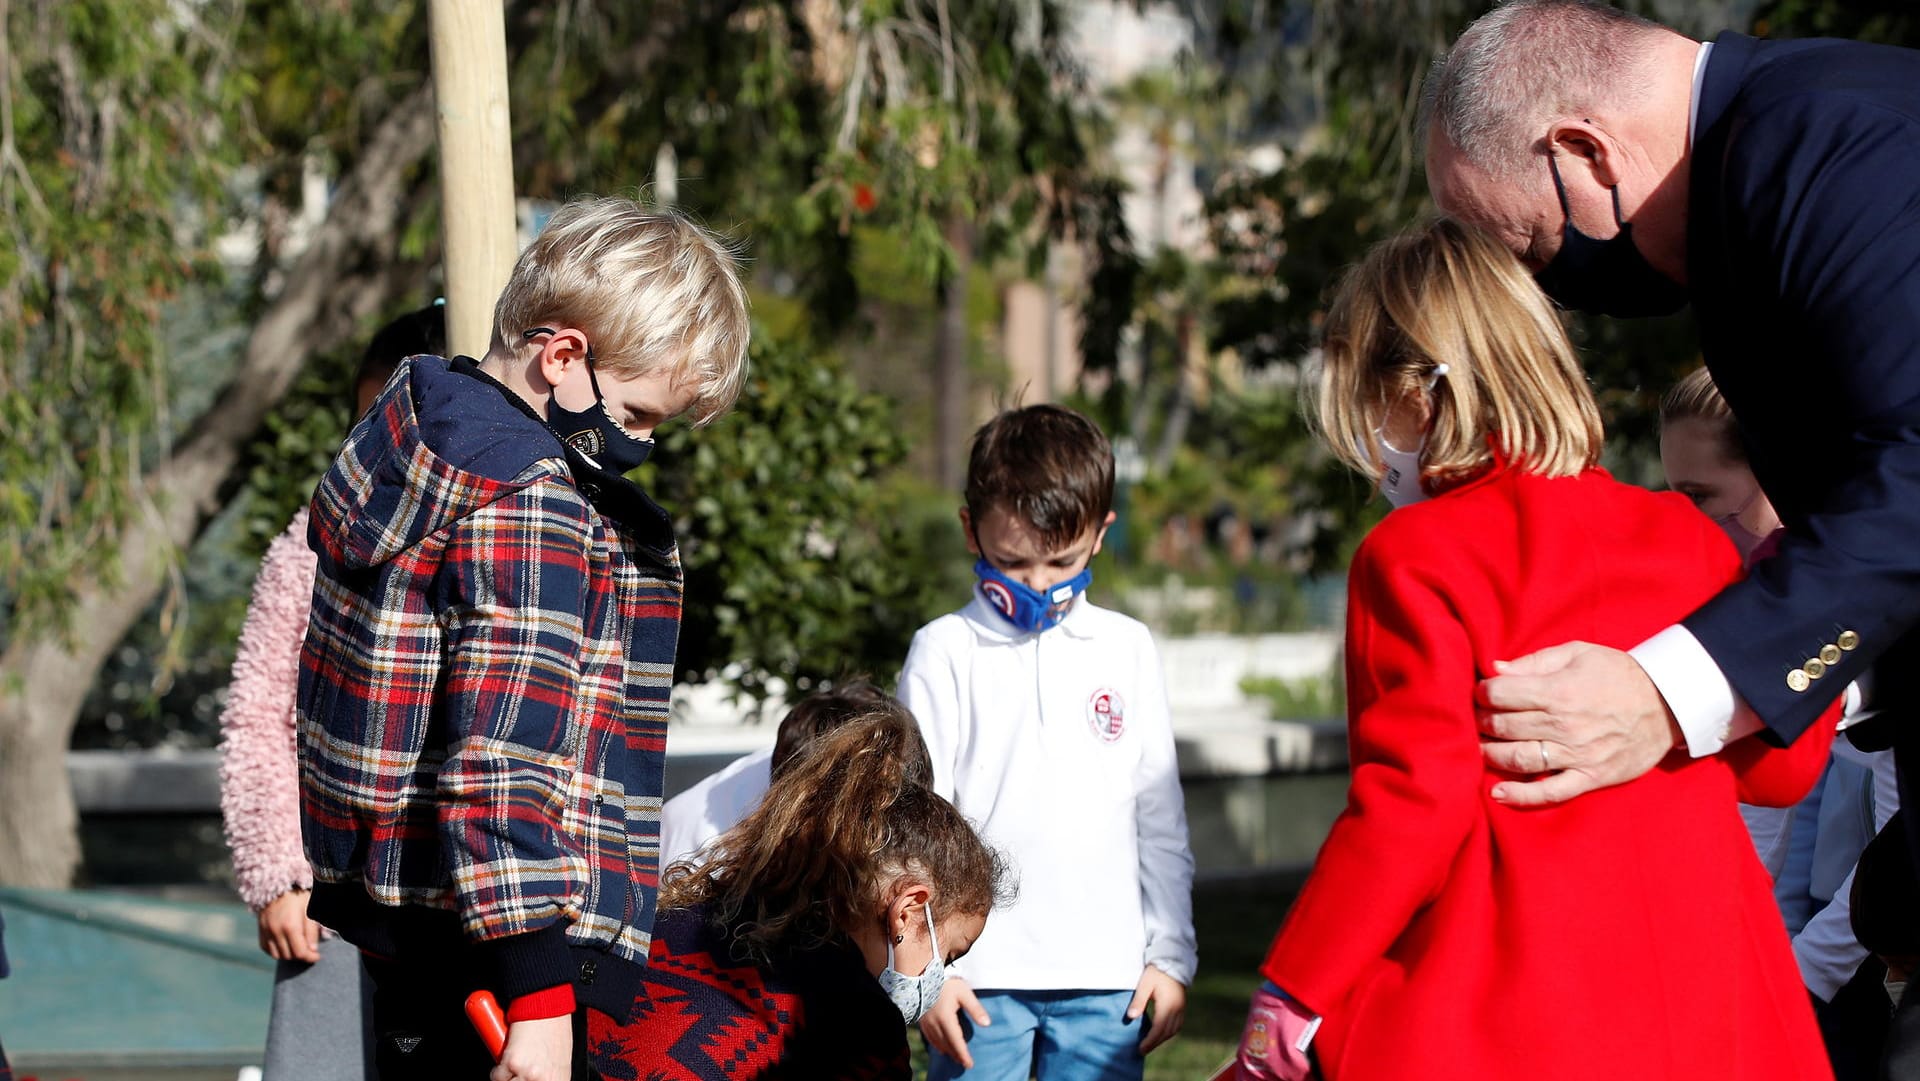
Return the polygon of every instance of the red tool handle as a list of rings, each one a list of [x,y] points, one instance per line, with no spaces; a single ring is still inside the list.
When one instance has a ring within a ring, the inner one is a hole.
[[[495,996],[485,989],[473,992],[465,1001],[465,1012],[476,1031],[486,1044],[494,1060],[499,1062],[507,1040],[508,1028],[505,1016]]]

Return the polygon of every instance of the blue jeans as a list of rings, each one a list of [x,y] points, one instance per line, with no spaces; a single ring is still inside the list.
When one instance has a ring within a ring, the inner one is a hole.
[[[927,1081],[1025,1081],[1036,1077],[1042,1081],[1141,1081],[1145,1060],[1137,1048],[1145,1033],[1143,1020],[1128,1021],[1125,1016],[1132,991],[1008,991],[977,993],[992,1023],[976,1028],[963,1011],[959,1016],[975,1066],[964,1072],[956,1062],[931,1049]]]

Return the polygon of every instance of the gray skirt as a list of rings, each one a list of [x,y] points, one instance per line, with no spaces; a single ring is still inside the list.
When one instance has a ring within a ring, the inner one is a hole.
[[[344,940],[330,936],[319,943],[320,960],[315,963],[280,961],[277,968],[263,1070],[263,1081],[365,1081],[374,1076],[370,1016],[371,985],[365,976],[358,949]]]

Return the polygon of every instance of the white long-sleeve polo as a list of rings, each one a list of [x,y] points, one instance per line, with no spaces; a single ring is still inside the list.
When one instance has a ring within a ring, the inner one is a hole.
[[[932,757],[937,787],[1011,863],[1019,882],[1017,902],[992,912],[984,933],[957,970],[977,989],[1132,990],[1147,963],[1190,985],[1197,961],[1190,900],[1193,868],[1164,680],[1157,650],[1145,625],[1081,598],[1058,626],[1036,634],[1018,632],[977,595],[967,608],[936,620],[917,632],[902,674],[898,695],[916,716]]]
[[[696,859],[707,844],[732,828],[759,807],[771,784],[771,746],[744,755],[663,804],[661,815],[661,843],[659,867],[663,870],[680,860]]]

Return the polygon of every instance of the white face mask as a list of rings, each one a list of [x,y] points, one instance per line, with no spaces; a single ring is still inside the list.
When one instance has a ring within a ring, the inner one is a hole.
[[[1409,451],[1396,448],[1389,443],[1383,428],[1375,428],[1375,436],[1384,470],[1379,482],[1380,490],[1394,508],[1398,509],[1428,498],[1421,481],[1421,459],[1426,445],[1426,435],[1422,435],[1419,445]],[[1449,370],[1449,365],[1440,364],[1434,370],[1425,387],[1429,395]]]
[[[887,947],[887,965],[878,978],[880,985],[901,1013],[907,1024],[915,1024],[936,1004],[947,977],[946,966],[939,949],[930,904],[925,906],[931,952],[929,961],[924,971],[915,977],[906,975],[894,969],[894,941],[889,939]]]
[[[1375,430],[1379,453],[1385,469],[1379,482],[1379,489],[1396,510],[1428,498],[1421,484],[1421,470],[1420,461],[1425,445],[1424,436],[1419,446],[1410,452],[1391,447],[1383,432]]]

